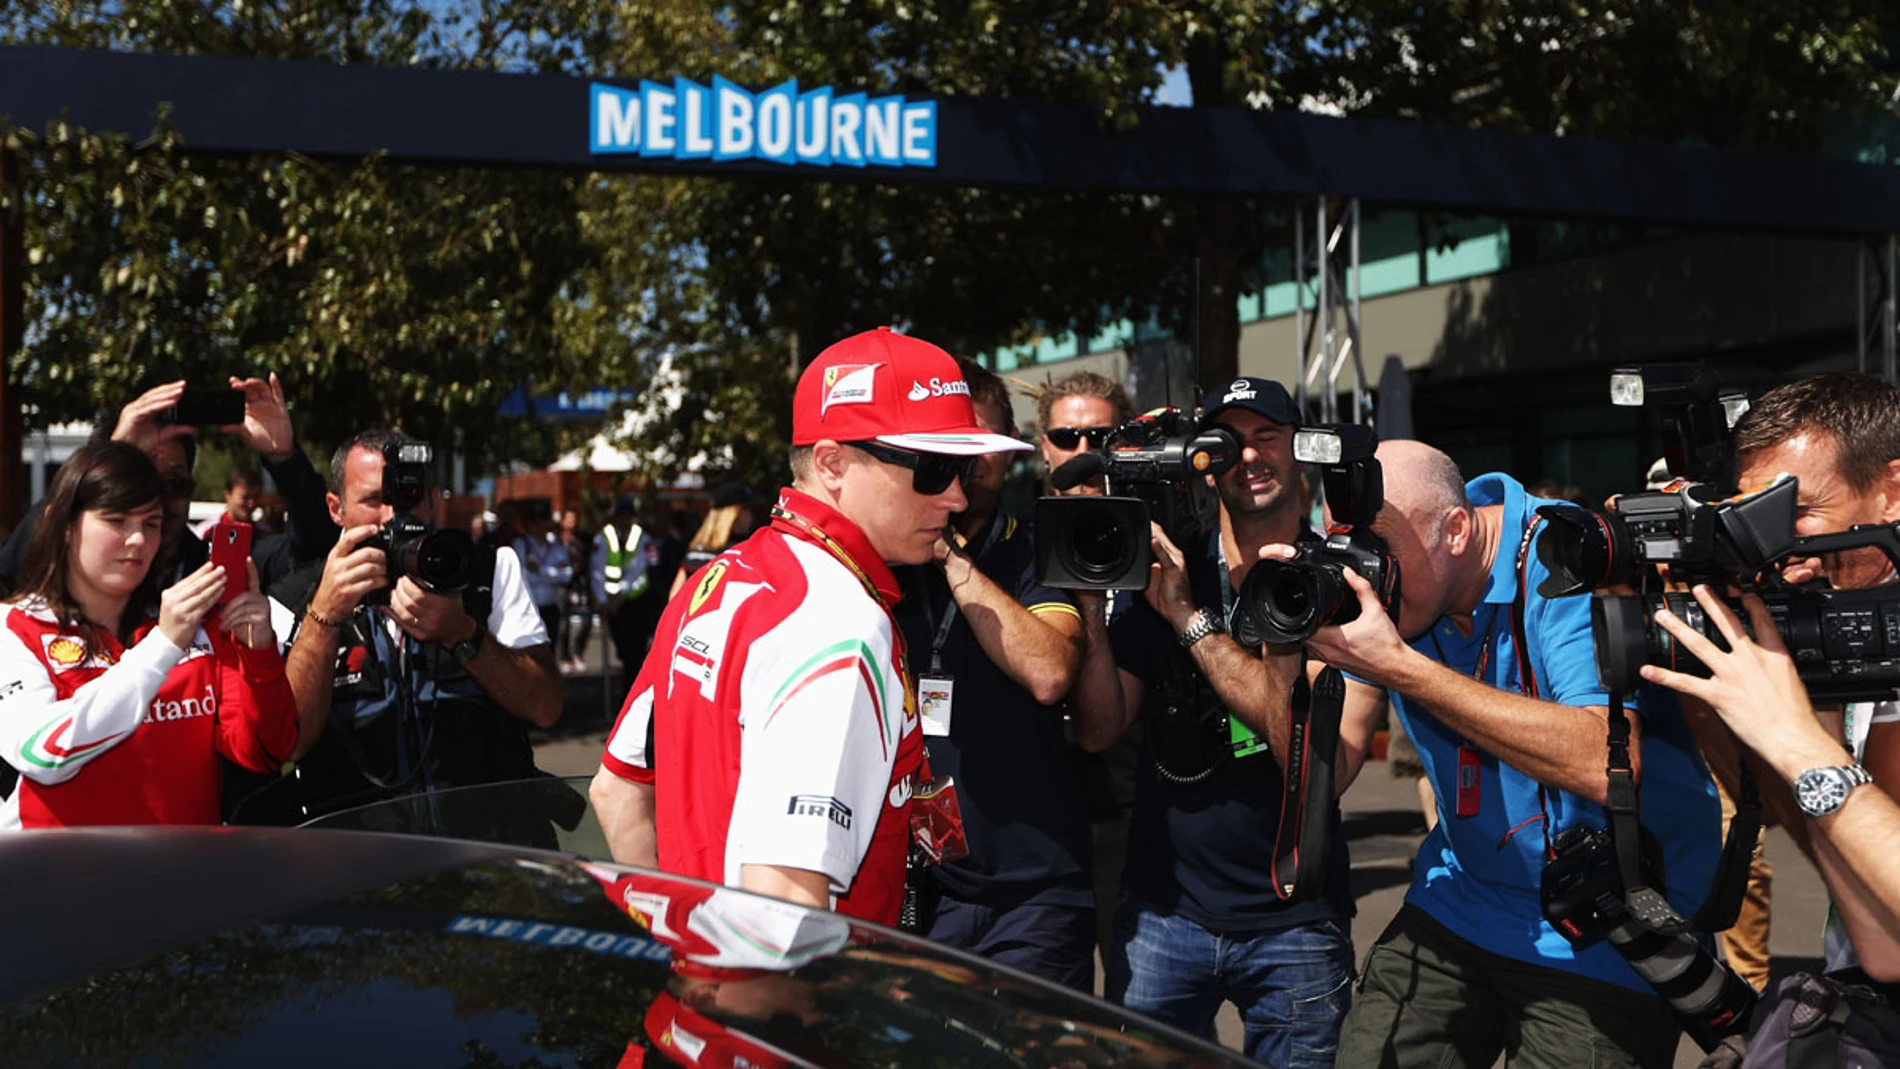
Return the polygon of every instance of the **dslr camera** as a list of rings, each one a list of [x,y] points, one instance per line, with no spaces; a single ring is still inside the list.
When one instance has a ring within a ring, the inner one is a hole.
[[[1371,427],[1341,423],[1295,431],[1294,458],[1319,468],[1333,521],[1323,545],[1301,546],[1294,560],[1261,560],[1251,568],[1236,597],[1233,634],[1245,646],[1303,641],[1324,625],[1349,623],[1360,615],[1360,603],[1343,575],[1349,569],[1369,582],[1389,614],[1397,618],[1400,593],[1400,568],[1383,539],[1370,528],[1383,504],[1382,469],[1375,455],[1379,439]]]
[[[391,586],[403,576],[412,576],[423,588],[438,594],[461,594],[476,578],[476,548],[471,535],[460,529],[437,529],[413,513],[427,498],[434,452],[427,442],[400,439],[383,445],[382,501],[395,511],[379,533],[363,543],[385,551],[387,576]],[[372,596],[375,601],[387,602],[388,588]]]
[[[1176,408],[1157,408],[1111,431],[1102,448],[1070,459],[1050,474],[1053,487],[1064,491],[1098,476],[1104,478],[1108,495],[1042,497],[1036,505],[1036,576],[1042,584],[1059,589],[1140,590],[1147,586],[1152,558],[1150,524],[1156,522],[1177,546],[1189,547],[1218,527],[1218,498],[1205,477],[1227,471],[1240,455],[1240,445],[1231,432],[1217,425],[1201,428]]]
[[[1590,610],[1600,678],[1611,693],[1631,694],[1642,685],[1638,670],[1645,663],[1706,676],[1708,670],[1653,621],[1656,610],[1667,608],[1722,649],[1726,643],[1684,584],[1699,583],[1750,590],[1762,596],[1812,698],[1826,702],[1887,699],[1900,687],[1900,586],[1838,591],[1823,584],[1795,587],[1782,581],[1776,566],[1789,560],[1874,546],[1900,567],[1900,525],[1862,525],[1836,534],[1797,538],[1794,532],[1798,487],[1793,477],[1784,476],[1746,493],[1727,497],[1711,482],[1678,481],[1662,492],[1626,495],[1601,512],[1568,504],[1539,506],[1538,513],[1551,526],[1538,541],[1538,556],[1550,572],[1538,589],[1547,598],[1598,590]],[[1672,471],[1681,463],[1708,481],[1723,478],[1728,459],[1728,430],[1747,406],[1732,395],[1719,395],[1708,369],[1658,368],[1620,369],[1612,375],[1613,404],[1658,403],[1677,441],[1669,454]],[[1739,601],[1730,602],[1746,623]]]

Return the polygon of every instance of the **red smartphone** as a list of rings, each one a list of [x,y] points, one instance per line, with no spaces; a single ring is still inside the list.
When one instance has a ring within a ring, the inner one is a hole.
[[[253,524],[223,519],[209,529],[210,562],[225,568],[226,584],[219,598],[219,604],[224,604],[248,590],[248,562],[251,552]]]

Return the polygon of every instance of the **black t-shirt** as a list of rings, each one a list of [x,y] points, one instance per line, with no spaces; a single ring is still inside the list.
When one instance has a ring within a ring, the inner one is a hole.
[[[1288,904],[1277,897],[1270,875],[1285,788],[1277,758],[1264,749],[1254,755],[1228,760],[1204,781],[1184,785],[1161,776],[1150,758],[1141,761],[1123,885],[1159,911],[1184,916],[1207,929],[1221,934],[1248,934],[1353,915],[1348,852],[1336,804],[1332,814],[1324,895],[1318,900]],[[1140,597],[1130,609],[1111,621],[1109,630],[1117,665],[1144,682],[1144,718],[1150,714],[1156,690],[1177,658],[1188,658],[1171,627]],[[1202,555],[1189,561],[1190,582],[1197,603],[1228,615],[1230,596],[1224,577],[1217,534]],[[1219,701],[1203,683],[1204,701]],[[1161,728],[1150,722],[1150,734]]]
[[[1039,902],[1091,904],[1091,834],[1083,799],[1068,762],[1061,707],[1042,705],[987,658],[963,613],[957,611],[937,655],[954,682],[950,735],[926,737],[933,775],[954,777],[970,851],[967,858],[935,870],[941,887],[956,898],[1004,907],[1035,897]],[[973,541],[979,570],[1026,607],[1044,612],[1076,612],[1066,593],[1036,583],[1032,536],[1027,524],[1001,516]],[[894,614],[905,636],[911,669],[920,680],[930,675],[934,640],[953,601],[940,567],[930,565],[894,568],[904,595]]]

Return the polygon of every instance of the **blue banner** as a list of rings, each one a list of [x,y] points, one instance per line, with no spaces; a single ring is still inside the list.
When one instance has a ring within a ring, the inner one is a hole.
[[[577,420],[603,418],[614,404],[633,399],[634,394],[630,391],[599,387],[583,392],[561,392],[533,397],[530,411],[530,398],[524,389],[518,387],[505,396],[499,406],[498,415],[511,418],[566,419]]]

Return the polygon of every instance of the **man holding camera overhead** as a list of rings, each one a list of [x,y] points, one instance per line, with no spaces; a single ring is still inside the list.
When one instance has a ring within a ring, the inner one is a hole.
[[[1335,805],[1330,820],[1333,840],[1320,896],[1310,901],[1283,901],[1273,870],[1285,784],[1268,738],[1285,751],[1291,688],[1302,669],[1297,653],[1268,656],[1240,645],[1227,633],[1236,591],[1265,546],[1308,538],[1291,444],[1300,414],[1282,385],[1262,378],[1241,378],[1208,393],[1202,422],[1227,428],[1242,448],[1231,469],[1211,479],[1220,501],[1219,526],[1204,543],[1177,548],[1156,525],[1146,602],[1105,626],[1099,597],[1082,599],[1090,644],[1072,701],[1079,706],[1121,709],[1117,730],[1083,739],[1084,746],[1104,748],[1141,713],[1147,720],[1151,758],[1141,765],[1114,943],[1105,949],[1108,998],[1197,1034],[1210,1035],[1221,1002],[1235,1002],[1245,1024],[1244,1050],[1253,1059],[1274,1065],[1331,1065],[1352,972],[1348,863]],[[1342,787],[1357,770],[1376,710],[1365,710],[1342,730]]]
[[[435,495],[428,491],[429,447],[388,430],[359,433],[337,450],[331,464],[330,514],[344,532],[323,563],[296,572],[272,589],[273,624],[286,652],[286,671],[301,714],[318,715],[327,726],[287,779],[226,792],[230,818],[254,823],[296,823],[337,810],[412,793],[531,777],[536,774],[525,726],[550,727],[562,712],[560,682],[548,636],[529,596],[514,552],[477,553],[463,532],[429,530]],[[411,559],[416,575],[401,571],[402,553],[386,553],[390,542],[418,536],[445,539],[436,560],[462,564],[437,573]],[[412,532],[395,534],[391,521],[406,518]]]
[[[1598,681],[1587,596],[1545,598],[1535,589],[1547,573],[1535,546],[1550,529],[1536,519],[1537,501],[1509,476],[1492,473],[1465,483],[1449,457],[1418,442],[1396,441],[1379,445],[1386,499],[1372,529],[1387,541],[1401,575],[1397,623],[1359,574],[1343,572],[1360,603],[1356,620],[1320,628],[1306,643],[1308,653],[1350,674],[1345,717],[1350,721],[1389,695],[1435,787],[1440,820],[1421,845],[1406,903],[1370,952],[1339,1043],[1339,1064],[1356,1066],[1488,1066],[1503,1052],[1509,1064],[1547,1066],[1670,1065],[1680,1036],[1671,1010],[1605,939],[1578,950],[1545,919],[1540,899],[1541,873],[1562,830],[1605,825],[1608,696]],[[1690,915],[1709,886],[1720,837],[1714,788],[1680,717],[1642,718],[1631,744],[1650,831],[1661,841],[1670,901]],[[1279,546],[1268,555],[1290,559],[1294,547]]]

